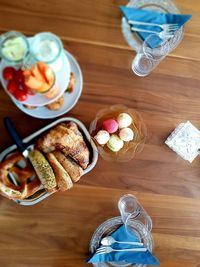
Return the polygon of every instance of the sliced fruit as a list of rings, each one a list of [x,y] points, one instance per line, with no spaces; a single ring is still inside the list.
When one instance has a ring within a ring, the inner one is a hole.
[[[54,81],[54,76],[53,72],[50,67],[43,62],[38,62],[37,64],[39,69],[46,81],[49,85],[53,85],[52,84]]]
[[[9,80],[7,85],[7,89],[12,95],[19,87],[18,83],[14,80]]]
[[[54,83],[54,74],[50,67],[43,62],[38,62],[37,64],[31,67],[31,69],[27,70],[26,69],[23,73],[24,77],[24,85],[26,86],[37,93],[46,93]],[[27,91],[27,87],[23,90]]]
[[[5,67],[3,70],[3,78],[8,81],[8,80],[12,80],[14,78],[16,71],[13,67]]]
[[[22,102],[26,100],[27,98],[27,94],[23,91],[19,89],[14,92],[14,96],[18,101]]]
[[[44,78],[38,67],[38,65],[34,65],[31,69],[31,72],[34,77],[43,82],[45,82],[45,76]]]
[[[43,82],[37,79],[31,75],[32,76],[29,76],[25,77],[25,82],[24,82],[26,86],[27,86],[31,89],[36,90],[38,90],[42,87],[43,83]]]
[[[47,92],[48,91],[50,87],[49,84],[45,83],[38,89],[37,90],[38,92],[43,93]]]
[[[29,69],[27,69],[23,71],[23,75],[26,77],[31,75],[31,70]]]
[[[45,70],[45,76],[47,80],[49,85],[52,85],[54,82],[54,75],[51,69],[49,68]]]

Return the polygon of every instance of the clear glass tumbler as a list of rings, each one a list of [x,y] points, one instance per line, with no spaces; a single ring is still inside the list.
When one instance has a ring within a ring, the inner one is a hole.
[[[33,37],[31,48],[31,53],[33,57],[37,61],[42,61],[50,65],[56,72],[60,70],[62,68],[64,51],[63,45],[61,39],[56,35],[50,32],[40,32]]]
[[[144,41],[132,62],[132,69],[135,74],[139,76],[147,76],[154,69],[155,69],[158,64],[173,50],[179,45],[182,40],[184,34],[180,34],[181,30],[180,28],[174,35],[171,39],[166,40],[166,39],[161,42],[156,48],[152,48],[149,44],[155,44],[159,38],[157,34],[153,34],[148,36]]]
[[[126,194],[119,199],[118,203],[118,207],[121,214],[122,220],[124,223],[127,229],[128,230],[129,230],[131,221],[136,220],[140,221],[146,228],[150,233],[152,229],[152,221],[150,217],[147,212],[146,212],[142,206],[138,201],[134,195],[130,194]]]
[[[0,35],[0,57],[2,58],[10,64],[8,65],[18,66],[16,65],[21,65],[26,58],[29,54],[29,43],[25,35],[24,35],[20,32],[14,31],[10,31]]]
[[[170,44],[168,40],[163,40],[165,41],[161,42],[159,46],[155,48],[152,48],[149,44],[153,43],[158,37],[156,34],[152,34],[147,37],[143,43],[139,51],[134,59],[132,63],[132,69],[135,74],[139,76],[145,76],[149,74],[166,56],[169,53],[170,49]]]

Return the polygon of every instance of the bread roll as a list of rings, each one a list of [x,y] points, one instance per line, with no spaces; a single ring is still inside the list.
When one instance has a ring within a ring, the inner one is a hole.
[[[56,158],[67,172],[73,181],[73,182],[77,182],[80,178],[82,176],[83,170],[80,166],[69,157],[65,157],[65,156],[62,152],[58,151],[54,151],[53,153]]]
[[[45,189],[50,192],[54,192],[56,190],[57,182],[56,184],[56,179],[53,171],[50,165],[46,159],[41,152],[35,149],[32,151],[30,151],[28,157],[32,164],[34,168],[37,175]]]
[[[72,181],[69,175],[60,163],[56,158],[53,153],[47,153],[47,158],[49,162],[53,169],[56,179],[58,187],[61,191],[64,191],[71,188],[73,185]]]

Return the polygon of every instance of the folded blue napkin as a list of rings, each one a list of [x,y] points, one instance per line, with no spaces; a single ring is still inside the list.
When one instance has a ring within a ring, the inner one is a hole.
[[[122,262],[136,264],[158,265],[160,265],[159,261],[147,250],[148,251],[142,252],[137,252],[133,251],[129,252],[114,252],[102,254],[98,254],[94,253],[91,255],[87,261],[87,263],[108,262]],[[110,235],[118,241],[140,242],[140,241],[136,235],[131,232],[127,231],[124,225],[120,227],[114,232]],[[139,248],[139,246],[134,245],[120,244],[116,243],[112,245],[112,248],[117,249]],[[144,246],[140,246],[141,249]]]
[[[159,24],[165,24],[174,23],[179,25],[179,28],[185,24],[192,16],[192,15],[175,14],[165,13],[160,13],[153,11],[151,11],[124,6],[120,6],[120,8],[127,20],[131,20],[145,22]],[[159,32],[163,30],[160,27],[135,25],[131,25],[134,27],[151,30]],[[149,45],[153,48],[157,47],[162,41],[159,37],[154,41],[152,41]],[[152,33],[137,32],[140,37],[144,40]]]

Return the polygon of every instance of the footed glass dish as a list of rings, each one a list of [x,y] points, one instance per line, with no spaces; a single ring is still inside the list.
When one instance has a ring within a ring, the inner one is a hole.
[[[139,113],[135,110],[122,105],[114,105],[110,107],[100,110],[97,114],[94,120],[91,122],[89,131],[98,149],[98,151],[102,158],[106,160],[115,161],[125,162],[131,160],[138,153],[142,151],[145,141],[147,133],[145,124],[144,124],[142,119]],[[117,152],[111,151],[106,144],[102,145],[98,144],[95,138],[94,138],[98,131],[102,129],[102,123],[107,119],[116,119],[120,113],[126,113],[131,116],[133,121],[129,127],[134,133],[134,139],[128,142],[124,142],[124,146]]]

